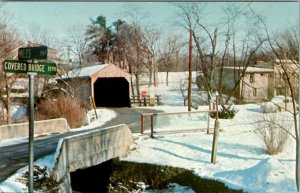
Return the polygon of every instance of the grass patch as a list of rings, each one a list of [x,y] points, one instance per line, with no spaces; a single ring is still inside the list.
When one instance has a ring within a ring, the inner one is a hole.
[[[142,187],[140,181],[147,186],[146,189],[166,189],[169,183],[176,183],[183,186],[187,186],[193,189],[197,193],[229,193],[244,192],[241,190],[234,190],[230,189],[222,183],[214,180],[203,179],[198,176],[193,174],[192,171],[180,168],[165,166],[142,163],[126,162],[115,159],[96,166],[94,166],[88,169],[84,169],[89,173],[82,174],[83,170],[80,170],[81,174],[71,173],[72,189],[81,192],[106,192],[110,193],[115,192],[122,193],[134,191],[141,191],[145,189],[145,187]],[[94,185],[86,184],[83,179],[91,183],[92,179],[88,179],[88,176],[94,179],[97,178]],[[106,179],[100,179],[100,175],[104,176],[104,171],[106,171],[108,175]],[[79,183],[83,183],[82,185],[73,183]],[[79,179],[81,180],[76,180],[74,176]],[[100,188],[99,185],[104,186]]]

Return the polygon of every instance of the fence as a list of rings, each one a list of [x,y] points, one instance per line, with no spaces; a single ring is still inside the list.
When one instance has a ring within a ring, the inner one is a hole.
[[[131,103],[135,103],[140,105],[138,106],[145,106],[150,105],[150,97],[149,95],[144,98],[141,98],[141,97],[137,95],[133,95],[131,98]],[[154,96],[155,104],[160,105],[161,103],[161,95],[156,95]]]
[[[181,115],[186,114],[190,115],[192,114],[207,113],[207,127],[206,129],[208,134],[211,130],[215,129],[210,127],[210,114],[212,113],[216,113],[217,116],[216,117],[218,120],[218,112],[216,109],[212,109],[212,110],[199,111],[181,112],[162,113],[143,113],[141,116],[141,129],[140,131],[142,135],[144,132],[145,117],[150,117],[150,125],[151,137],[153,137],[154,129],[154,117],[170,115]],[[178,131],[194,131],[199,129],[188,129],[190,130],[185,129],[183,130],[175,130]],[[170,130],[166,131],[166,130],[160,132],[170,132]],[[174,131],[173,129],[172,131]]]

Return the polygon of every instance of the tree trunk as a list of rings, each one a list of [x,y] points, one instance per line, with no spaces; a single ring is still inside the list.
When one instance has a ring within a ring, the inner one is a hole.
[[[189,49],[189,70],[188,85],[188,111],[191,111],[192,101],[191,97],[192,93],[191,91],[192,91],[192,64],[192,30],[190,27],[190,34]]]
[[[132,77],[130,78],[131,84],[131,89],[132,95],[135,95],[133,83]],[[128,66],[129,69],[129,73],[132,74],[132,67],[130,63]]]
[[[168,81],[169,73],[166,67],[166,86],[168,86]]]
[[[153,65],[154,69],[153,80],[155,88],[157,85],[157,78],[158,72],[156,71],[158,71],[157,67],[157,63],[155,62],[153,62],[154,67]]]
[[[299,139],[297,139],[296,146],[296,182],[298,193],[300,190],[300,181],[299,183],[300,178],[299,177],[300,167],[299,163],[300,155],[299,150],[300,152],[300,146]]]
[[[152,84],[153,68],[153,64],[151,63],[149,66],[149,80],[148,85],[151,86]]]
[[[137,96],[140,96],[139,83],[139,74],[135,74],[136,80],[135,84],[136,82],[136,88]],[[139,103],[141,103],[140,98],[141,97],[138,97],[139,101]]]
[[[300,192],[300,178],[299,174],[300,170],[300,162],[299,164],[300,156],[300,152],[299,154],[300,149],[299,134],[297,131],[298,134],[296,134],[296,166],[295,164],[296,173],[295,171],[296,183],[298,192]],[[294,114],[294,118],[295,126],[297,125],[297,116],[298,115]],[[298,128],[295,129],[298,131]]]
[[[10,93],[10,89],[7,89],[6,93],[7,95],[7,103],[6,107],[7,113],[7,123],[8,125],[12,123],[11,108],[10,109],[11,104]]]

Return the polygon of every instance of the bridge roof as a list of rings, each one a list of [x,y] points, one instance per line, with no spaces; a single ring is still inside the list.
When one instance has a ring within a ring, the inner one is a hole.
[[[92,77],[92,75],[102,70],[106,67],[110,65],[111,64],[101,64],[103,65],[98,65],[86,67],[75,69],[71,71],[70,71],[62,76],[63,79],[68,78],[85,77]]]

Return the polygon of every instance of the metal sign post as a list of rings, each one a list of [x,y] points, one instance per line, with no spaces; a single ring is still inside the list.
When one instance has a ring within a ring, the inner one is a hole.
[[[28,186],[29,193],[33,193],[33,178],[34,164],[33,166],[34,160],[34,76],[37,74],[35,73],[28,73],[29,79],[29,188]]]
[[[35,59],[47,59],[48,53],[48,48],[45,46],[41,46],[39,47],[31,47],[19,48],[18,53],[18,60],[5,60],[3,63],[3,68],[6,73],[21,73],[28,74],[29,80],[29,148],[28,146],[29,154],[29,184],[28,189],[29,193],[33,193],[34,185],[33,179],[34,171],[34,164],[33,166],[34,160],[34,76],[38,74],[47,75],[55,75],[57,72],[57,65],[53,62],[49,62],[35,61]],[[25,61],[30,60],[32,61]]]

